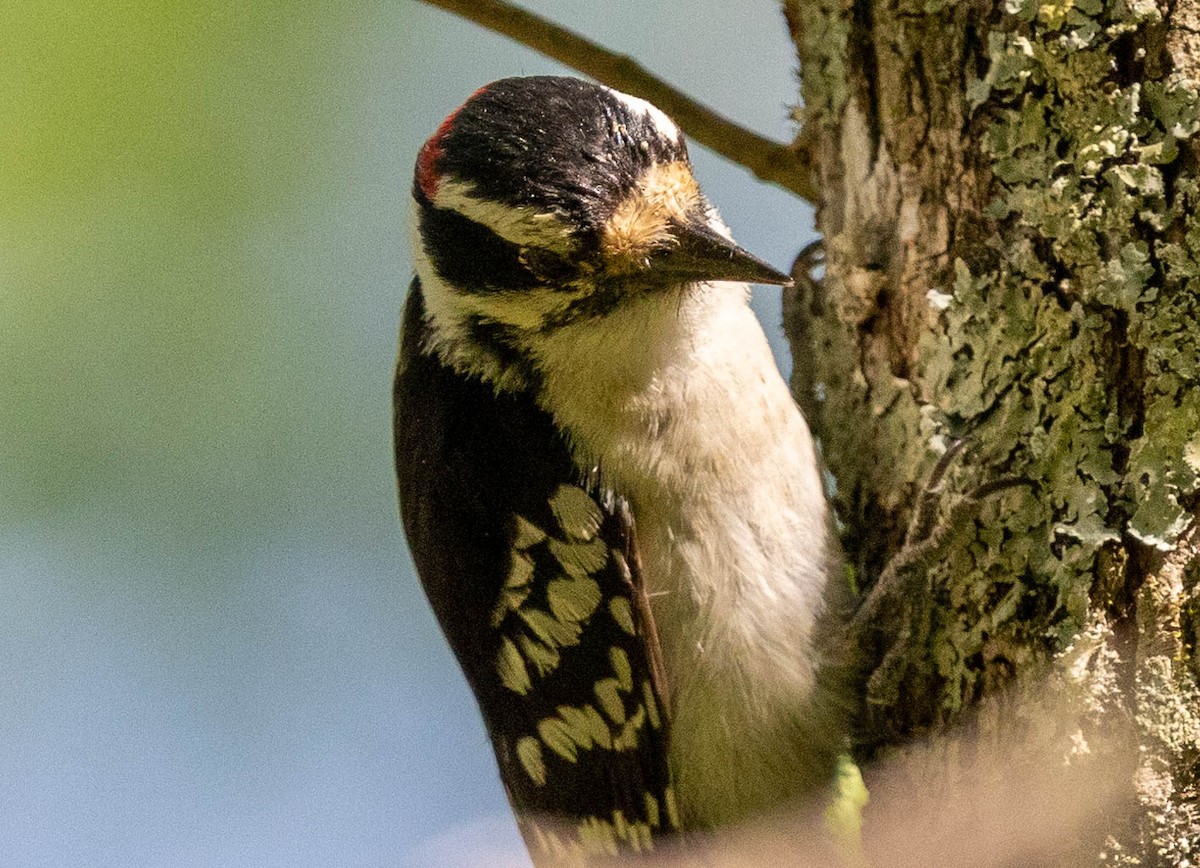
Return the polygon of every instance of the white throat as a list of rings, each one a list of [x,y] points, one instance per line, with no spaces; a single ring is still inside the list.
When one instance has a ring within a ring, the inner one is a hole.
[[[748,287],[733,282],[691,286],[679,293],[651,292],[610,313],[540,337],[531,347],[544,377],[539,402],[570,435],[577,463],[632,503],[636,536],[660,637],[673,708],[671,752],[685,822],[720,823],[739,818],[796,791],[798,778],[807,781],[795,744],[794,717],[807,713],[815,685],[814,622],[822,609],[829,559],[825,500],[810,433],[775,366],[765,336],[747,304]]]

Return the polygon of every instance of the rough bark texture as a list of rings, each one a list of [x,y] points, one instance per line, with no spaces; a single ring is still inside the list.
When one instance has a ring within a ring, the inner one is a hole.
[[[857,626],[864,704],[853,736],[864,761],[925,735],[1011,745],[1033,731],[1057,743],[1064,762],[1078,762],[1101,743],[1125,759],[1131,805],[1127,819],[1107,817],[1103,846],[1110,860],[1173,865],[1200,854],[1200,656],[1200,533],[1193,529],[1200,496],[1200,111],[1200,0],[999,0],[787,0],[785,7],[802,66],[802,146],[817,166],[826,261],[823,281],[800,281],[786,308],[796,361],[796,392],[823,444],[854,582],[872,593]],[[1049,683],[1059,708],[1047,728],[1041,700]]]

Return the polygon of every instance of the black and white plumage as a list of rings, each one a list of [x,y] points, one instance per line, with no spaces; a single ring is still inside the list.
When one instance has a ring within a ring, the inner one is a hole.
[[[560,860],[647,849],[664,834],[733,823],[812,793],[828,780],[842,742],[841,707],[826,684],[819,632],[828,603],[831,548],[820,476],[809,432],[776,369],[761,329],[747,306],[748,282],[785,283],[788,278],[736,246],[692,176],[682,135],[667,117],[644,101],[568,77],[502,79],[480,90],[442,124],[418,157],[413,191],[415,278],[406,307],[395,387],[396,454],[403,522],[426,594],[479,702],[510,799],[532,854]]]

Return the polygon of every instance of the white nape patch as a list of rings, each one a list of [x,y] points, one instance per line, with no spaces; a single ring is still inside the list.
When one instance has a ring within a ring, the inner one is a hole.
[[[474,185],[449,177],[440,179],[433,203],[436,207],[451,210],[490,229],[502,238],[516,245],[544,248],[560,254],[569,254],[575,246],[575,241],[567,224],[555,213],[538,211],[531,208],[497,203],[476,195]]]
[[[680,142],[680,131],[677,125],[662,110],[645,100],[616,90],[611,88],[607,88],[613,95],[633,111],[648,116],[652,121],[658,132],[666,138],[676,143]]]
[[[545,377],[539,401],[569,433],[578,466],[599,469],[601,482],[629,499],[673,704],[671,759],[685,821],[720,823],[739,819],[805,792],[823,755],[814,738],[797,738],[795,723],[813,708],[817,662],[813,628],[823,606],[830,559],[825,498],[810,433],[775,365],[762,329],[747,306],[748,286],[738,283],[696,284],[680,292],[635,295],[608,316],[562,327],[532,345]]]

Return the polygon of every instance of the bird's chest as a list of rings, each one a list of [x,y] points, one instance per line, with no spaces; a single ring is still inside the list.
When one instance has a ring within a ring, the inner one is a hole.
[[[568,433],[579,469],[630,501],[644,582],[658,630],[672,713],[671,756],[684,813],[704,823],[736,819],[789,794],[806,759],[796,752],[792,720],[810,704],[816,682],[812,632],[823,603],[828,561],[825,502],[810,434],[775,367],[760,327],[744,306],[718,318],[719,327],[686,329],[686,317],[656,323],[651,315],[616,324],[608,334],[593,328],[576,343],[567,343],[549,366],[543,405]],[[761,787],[747,789],[746,780],[760,781]]]
[[[568,433],[579,468],[631,502],[644,580],[658,626],[666,668],[676,699],[698,672],[730,681],[732,690],[758,690],[758,680],[783,681],[767,660],[782,642],[801,660],[824,583],[825,505],[809,432],[776,368],[758,323],[740,298],[701,317],[674,305],[664,312],[651,304],[574,335],[566,334],[549,358],[543,403]],[[788,670],[803,669],[791,681],[810,681],[805,665],[791,663]]]

